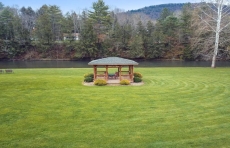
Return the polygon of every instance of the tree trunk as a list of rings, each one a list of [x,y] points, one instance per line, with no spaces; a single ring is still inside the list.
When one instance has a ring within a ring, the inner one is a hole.
[[[220,25],[220,21],[218,21],[217,24],[217,28],[215,42],[214,53],[213,54],[212,63],[211,67],[214,68],[216,67],[215,62],[216,64],[216,57],[218,52],[219,42],[219,33]]]
[[[212,63],[211,67],[214,68],[215,68],[216,59],[216,55],[215,52],[212,59]]]
[[[215,33],[216,31],[215,43],[214,52],[213,56],[212,63],[211,67],[214,68],[216,67],[215,62],[216,64],[216,57],[218,52],[219,40],[219,34],[221,30],[220,27],[222,14],[223,4],[223,0],[219,0],[221,1],[218,3],[218,9],[217,22],[216,29]]]

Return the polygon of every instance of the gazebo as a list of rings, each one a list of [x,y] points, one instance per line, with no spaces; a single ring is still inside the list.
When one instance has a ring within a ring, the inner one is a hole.
[[[88,63],[88,65],[92,65],[94,69],[94,80],[99,79],[103,79],[107,81],[107,83],[118,83],[122,80],[124,79],[128,79],[130,82],[134,82],[133,81],[134,65],[138,65],[138,63],[132,60],[122,58],[118,57],[109,57],[105,58],[94,60]],[[109,73],[109,68],[115,68],[117,69],[115,73]]]

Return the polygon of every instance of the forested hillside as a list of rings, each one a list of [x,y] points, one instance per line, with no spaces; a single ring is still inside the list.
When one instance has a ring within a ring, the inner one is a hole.
[[[205,16],[204,10],[207,12],[211,12],[213,8],[206,5],[199,5],[203,7],[196,7],[192,4],[167,4],[163,5],[146,7],[142,9],[125,12],[118,9],[110,10],[103,0],[95,0],[91,11],[85,10],[79,13],[73,11],[63,14],[59,6],[53,5],[44,5],[36,11],[29,7],[21,7],[23,8],[5,6],[0,2],[0,60],[20,60],[63,59],[72,60],[86,58],[98,58],[112,56],[116,56],[128,58],[155,59],[169,59],[192,60],[211,60],[215,42],[215,34],[210,27],[212,25],[215,29],[215,24],[209,25],[205,22],[210,22],[210,17]],[[230,27],[226,25],[220,34],[219,50],[217,56],[218,60],[230,60]],[[230,16],[226,12],[224,21],[229,22]]]
[[[178,3],[176,4],[165,4],[150,6],[135,10],[128,11],[128,13],[132,13],[130,14],[137,13],[143,13],[147,15],[153,19],[155,20],[159,18],[163,9],[167,8],[169,11],[173,13],[173,12],[182,11],[182,9],[184,5],[184,3]]]

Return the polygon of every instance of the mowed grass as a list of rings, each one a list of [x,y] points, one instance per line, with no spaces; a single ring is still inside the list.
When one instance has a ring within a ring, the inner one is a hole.
[[[74,69],[14,69],[14,74],[0,74],[0,147],[55,147],[84,147],[88,148],[97,147],[163,147],[230,147],[230,68],[218,68],[214,69],[208,68],[135,68],[135,71],[143,74],[144,85],[140,86],[86,86],[82,85],[83,77],[84,73],[93,72],[92,68],[78,68]]]

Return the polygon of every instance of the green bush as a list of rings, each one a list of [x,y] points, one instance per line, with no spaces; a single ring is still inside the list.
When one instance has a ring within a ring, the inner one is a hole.
[[[139,77],[134,77],[133,80],[134,82],[139,83],[137,82],[142,82],[142,79]]]
[[[94,81],[94,84],[98,86],[102,86],[107,85],[107,82],[105,80],[101,79],[98,79]]]
[[[85,77],[84,80],[84,82],[93,82],[93,78],[91,77]]]
[[[130,81],[126,79],[122,80],[120,82],[121,85],[130,85]]]
[[[91,77],[93,79],[94,78],[94,74],[92,73],[88,73],[84,75],[84,78],[89,77]]]
[[[142,78],[143,77],[141,73],[137,72],[134,72],[134,77],[137,77]]]

